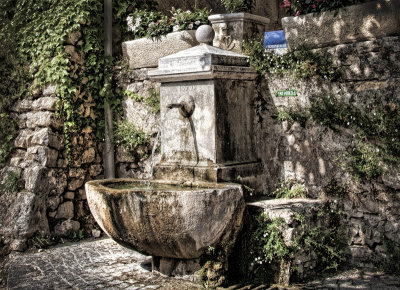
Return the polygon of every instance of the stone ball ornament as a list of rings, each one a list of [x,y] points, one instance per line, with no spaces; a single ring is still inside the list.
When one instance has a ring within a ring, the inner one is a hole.
[[[213,41],[215,34],[214,29],[209,25],[201,25],[196,31],[196,38],[199,43],[203,44],[211,44]]]

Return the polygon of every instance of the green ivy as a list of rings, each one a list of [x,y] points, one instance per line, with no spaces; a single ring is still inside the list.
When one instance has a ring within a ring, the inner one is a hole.
[[[94,128],[97,133],[98,138],[102,138],[104,130],[104,104],[106,100],[116,112],[120,111],[120,96],[106,93],[112,91],[105,84],[105,78],[111,77],[112,59],[104,58],[103,6],[102,1],[94,0],[44,0],[40,1],[28,0],[5,0],[0,3],[0,74],[2,81],[0,88],[0,114],[8,113],[10,105],[17,99],[28,95],[26,88],[31,91],[43,88],[49,84],[55,84],[58,100],[57,115],[64,123],[64,129],[66,155],[71,157],[71,143],[72,135],[78,133],[87,126]],[[114,24],[123,28],[126,23],[126,15],[137,9],[155,7],[155,1],[125,1],[113,2]],[[0,140],[2,145],[0,149],[0,163],[4,163],[12,146],[10,141],[13,137],[14,125],[7,131],[1,131]],[[68,36],[74,33],[80,33],[81,37],[78,42],[71,44],[67,43]],[[1,115],[2,124],[14,124],[9,116]]]

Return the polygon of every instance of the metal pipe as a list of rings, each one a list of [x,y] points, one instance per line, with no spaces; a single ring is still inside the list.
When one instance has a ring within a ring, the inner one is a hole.
[[[110,63],[112,55],[112,0],[104,0],[104,34],[105,32],[104,50],[106,61],[105,69],[104,74],[104,85],[106,89],[106,96],[104,102],[105,124],[105,150],[103,156],[104,160],[105,176],[106,179],[115,178],[114,150],[112,136],[113,132],[112,119],[112,111],[108,100],[109,92],[112,88],[111,83],[112,79],[111,76]]]

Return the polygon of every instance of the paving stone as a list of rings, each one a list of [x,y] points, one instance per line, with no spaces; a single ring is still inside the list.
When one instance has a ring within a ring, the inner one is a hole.
[[[201,286],[182,279],[175,279],[163,276],[141,266],[141,264],[146,264],[150,257],[142,255],[134,251],[124,248],[107,238],[87,241],[49,249],[39,253],[18,254],[10,263],[8,282],[8,289],[131,289],[201,289]]]

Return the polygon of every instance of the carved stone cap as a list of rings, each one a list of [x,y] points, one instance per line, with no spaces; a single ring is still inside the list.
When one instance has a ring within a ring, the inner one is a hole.
[[[212,24],[224,22],[237,21],[249,21],[262,24],[264,25],[268,25],[270,23],[270,19],[265,17],[248,13],[232,13],[228,14],[218,14],[209,16],[208,18],[211,23]]]

